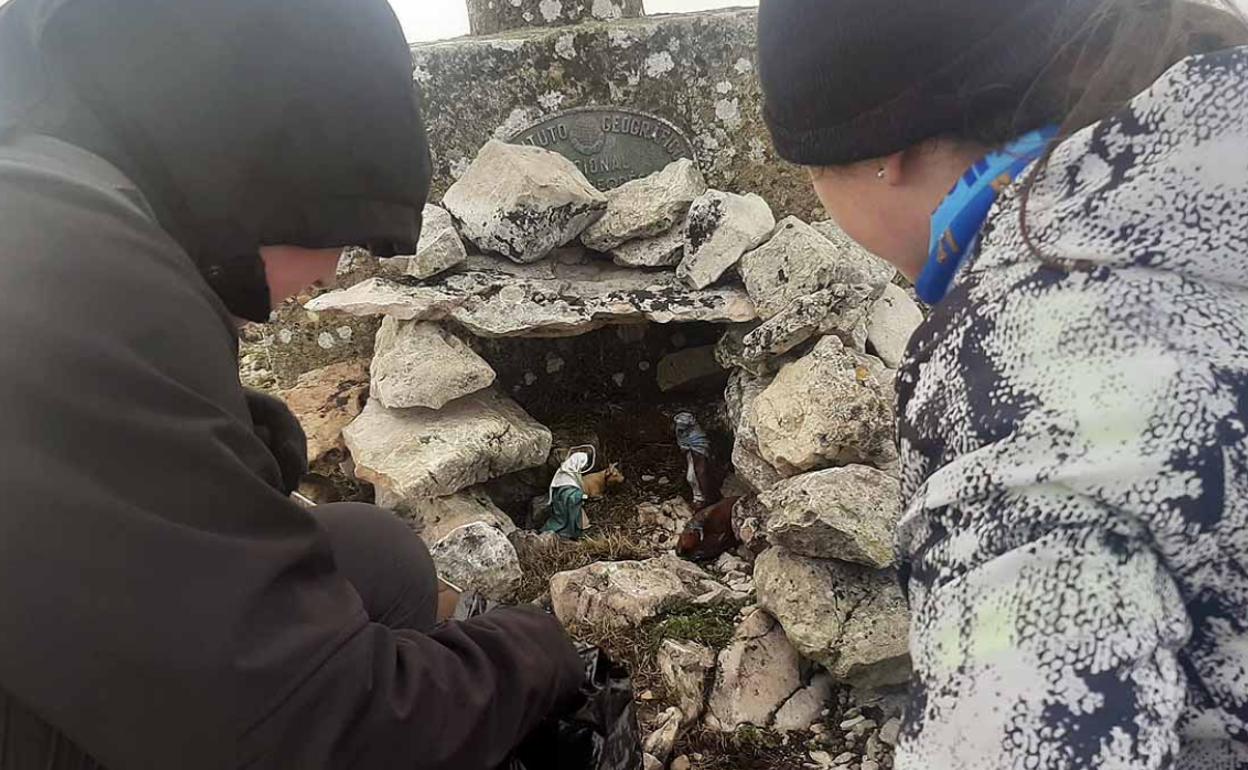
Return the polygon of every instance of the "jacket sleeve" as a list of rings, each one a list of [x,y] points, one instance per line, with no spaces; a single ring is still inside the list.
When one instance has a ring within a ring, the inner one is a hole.
[[[912,579],[911,649],[915,671],[913,694],[895,764],[899,770],[950,768],[976,770],[1017,767],[1118,767],[1142,770],[1170,768],[1179,746],[1177,723],[1186,702],[1186,685],[1176,656],[1189,631],[1187,617],[1177,587],[1145,539],[1127,531],[1095,527],[1058,528],[945,580],[919,585]],[[1092,505],[1056,491],[1037,490],[1015,495],[1007,503],[1020,508]]]
[[[420,635],[370,624],[353,588],[337,573],[324,529],[276,490],[280,473],[272,456],[254,434],[238,378],[229,318],[181,250],[140,215],[93,189],[33,173],[0,178],[0,401],[6,406],[0,450],[0,686],[109,768],[340,767],[489,769],[560,701],[575,694],[582,678],[579,659],[557,621],[536,611],[510,609]]]
[[[1182,573],[1173,554],[1209,548],[1196,518],[1213,521],[1221,512],[1220,484],[1201,482],[1222,472],[1218,430],[1203,405],[1217,403],[1207,360],[1137,331],[1145,312],[1128,313],[1122,329],[1109,327],[1104,314],[1081,293],[1077,276],[1032,305],[1013,293],[1006,306],[977,311],[990,320],[971,327],[962,346],[941,347],[934,369],[959,373],[907,404],[901,432],[905,461],[921,453],[935,468],[913,493],[899,527],[899,546],[908,569],[912,614],[911,645],[916,681],[897,756],[897,770],[946,768],[1107,767],[1154,770],[1172,767],[1180,745],[1179,724],[1189,700],[1189,670],[1180,661],[1194,629]],[[1204,458],[1216,458],[1206,475],[1197,475]],[[1077,305],[1089,318],[1067,311]]]

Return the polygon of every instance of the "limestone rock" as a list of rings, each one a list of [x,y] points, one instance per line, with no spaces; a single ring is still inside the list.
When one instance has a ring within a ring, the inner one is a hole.
[[[685,525],[692,518],[694,511],[683,498],[675,497],[660,504],[644,503],[638,506],[637,511],[638,525],[658,531],[658,544],[664,548],[675,548],[677,540]]]
[[[495,527],[508,536],[516,531],[516,526],[507,515],[496,506],[482,488],[476,487],[445,497],[414,501],[410,504],[401,500],[385,500],[382,495],[385,488],[379,488],[378,503],[393,509],[431,546],[444,538],[454,530],[469,524],[480,523]]]
[[[505,534],[496,527],[486,523],[476,522],[457,528],[430,548],[439,575],[464,590],[474,590],[486,597],[498,601],[506,601],[514,595],[523,577],[517,553]]]
[[[908,612],[895,572],[836,561],[810,559],[792,553],[783,548],[773,547],[759,557],[754,566],[759,603],[776,617],[794,646],[805,656],[823,665],[836,680],[865,688],[904,683],[909,677],[908,636]]]
[[[742,195],[711,190],[695,200],[690,208],[685,229],[685,254],[676,272],[688,285],[700,289],[712,285],[747,252],[765,241],[775,226],[775,219],[768,204],[756,194]]]
[[[371,395],[389,408],[421,407],[439,409],[449,402],[486,388],[494,382],[495,373],[489,365],[457,337],[436,324],[427,322],[402,322],[388,316],[383,321],[377,336],[372,367]]]
[[[483,146],[471,166],[446,192],[442,203],[461,225],[462,233],[483,251],[501,254],[518,263],[534,262],[547,256],[552,250],[573,240],[606,209],[606,197],[591,185],[571,161],[558,154],[536,147],[506,144],[492,139]]]
[[[543,337],[576,336],[606,325],[639,322],[744,322],[756,318],[753,304],[740,286],[691,291],[671,273],[655,273],[618,267],[600,261],[579,265],[563,265],[550,260],[531,265],[509,265],[491,257],[470,257],[464,268],[418,285],[407,285],[382,278],[373,278],[349,288],[321,295],[307,304],[308,311],[338,311],[358,315],[390,315],[401,320],[453,320],[479,337]]]
[[[383,261],[388,265],[398,267],[402,273],[421,279],[432,277],[461,263],[466,259],[467,251],[450,215],[445,209],[428,203],[423,210],[423,220],[421,233],[415,254],[410,256],[397,256]]]
[[[717,349],[717,356],[722,364],[742,368],[759,375],[772,371],[775,358],[818,336],[835,335],[848,347],[864,352],[868,332],[867,321],[872,309],[871,296],[874,289],[864,284],[850,286],[839,284],[797,298],[782,310],[754,329],[738,337],[731,332],[725,334]]]
[[[902,287],[890,283],[872,308],[868,330],[868,340],[881,360],[892,369],[900,365],[910,338],[923,320],[923,313]]]
[[[664,770],[664,763],[652,755],[643,753],[643,765],[642,770]]]
[[[661,171],[646,177],[628,182],[606,193],[607,205],[605,214],[582,233],[581,241],[589,248],[602,252],[608,252],[625,243],[637,239],[649,239],[669,231],[685,218],[692,202],[707,190],[706,182],[694,162],[682,157],[670,164]]]
[[[367,362],[361,359],[353,359],[314,369],[299,376],[295,386],[278,394],[299,420],[307,436],[308,462],[314,465],[332,452],[343,449],[342,431],[361,412],[368,389]]]
[[[763,610],[755,610],[738,628],[731,644],[719,654],[717,675],[709,700],[709,709],[725,731],[732,731],[745,723],[763,727],[770,725],[777,710],[801,687],[800,658],[779,624]]]
[[[860,263],[864,272],[872,275],[887,276],[883,281],[890,284],[898,273],[890,263],[866,250],[851,238],[832,220],[812,222],[811,226],[833,244],[852,261]]]
[[[710,648],[698,643],[666,639],[661,642],[656,658],[658,667],[669,692],[676,697],[685,725],[700,718],[705,709],[708,678],[715,667],[715,653]]]
[[[335,277],[339,283],[354,283],[377,274],[381,267],[381,262],[366,249],[355,247],[348,247],[341,252],[335,271]]]
[[[810,683],[793,694],[780,708],[776,713],[773,728],[778,731],[785,732],[804,730],[820,719],[822,711],[826,708],[833,695],[834,683],[831,676],[823,671],[813,677]]]
[[[765,526],[767,514],[766,508],[762,506],[757,496],[751,495],[740,499],[734,506],[732,514],[732,522],[734,533],[745,548],[747,552],[756,556],[766,550],[770,544],[767,539]]]
[[[637,624],[654,617],[673,604],[692,601],[697,597],[724,587],[713,579],[702,569],[669,553],[663,556],[642,561],[598,562],[577,570],[555,574],[551,580],[551,596],[554,612],[567,627],[577,624],[598,625],[619,628]]]
[[[676,707],[669,707],[657,719],[655,729],[643,740],[643,748],[644,752],[660,760],[665,760],[671,753],[679,734],[683,719],[681,710]]]
[[[756,434],[761,456],[784,477],[814,469],[840,464],[881,462],[895,457],[894,432],[891,383],[881,382],[877,374],[884,368],[873,358],[848,349],[835,337],[825,337],[804,358],[785,366],[766,389],[754,399],[749,420]]]
[[[633,240],[611,249],[610,254],[617,265],[635,268],[649,268],[672,267],[678,265],[683,258],[685,242],[684,227],[683,223],[668,231],[651,238]]]
[[[865,284],[872,287],[872,298],[877,297],[894,275],[894,271],[858,247],[849,248],[835,244],[811,226],[793,216],[780,222],[772,239],[741,257],[740,271],[746,287],[762,318],[768,319],[779,313],[798,298],[837,284]]]
[[[769,541],[797,554],[814,558],[833,558],[879,568],[890,567],[894,562],[893,537],[901,513],[900,486],[898,480],[881,471],[862,465],[821,470],[786,479],[760,496],[760,502],[767,509],[766,530]]]
[[[734,444],[732,454],[732,463],[738,477],[757,493],[769,488],[780,481],[782,476],[761,456],[757,433],[754,426],[755,420],[754,412],[756,401],[772,382],[773,378],[755,376],[743,371],[737,371],[730,376],[728,386],[725,391],[725,400],[729,418],[734,427]]]
[[[720,378],[720,383],[727,374],[717,360],[715,345],[682,349],[665,356],[659,361],[656,376],[659,389],[664,392],[678,390]]]
[[[446,496],[483,482],[544,463],[550,448],[551,434],[510,399],[488,389],[450,403],[440,410],[415,409],[389,410],[377,400],[371,400],[360,415],[343,433],[354,460],[358,476],[409,501]]]

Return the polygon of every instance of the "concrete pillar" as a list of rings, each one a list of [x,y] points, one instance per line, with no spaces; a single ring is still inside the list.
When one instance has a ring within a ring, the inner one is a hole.
[[[635,18],[644,15],[643,0],[466,0],[468,9],[471,33],[475,35],[490,35],[511,30],[535,27],[561,26],[593,21],[607,21],[624,18]]]

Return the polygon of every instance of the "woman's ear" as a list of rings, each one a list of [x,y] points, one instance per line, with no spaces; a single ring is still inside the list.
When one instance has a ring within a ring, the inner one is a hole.
[[[878,161],[879,169],[877,175],[882,182],[890,186],[899,186],[907,182],[910,163],[914,161],[908,155],[917,148],[911,147],[884,157]]]

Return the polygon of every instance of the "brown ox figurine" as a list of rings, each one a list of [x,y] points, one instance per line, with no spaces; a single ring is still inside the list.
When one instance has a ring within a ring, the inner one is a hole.
[[[676,551],[678,555],[686,559],[699,562],[712,560],[739,545],[739,541],[734,533],[732,525],[732,510],[739,497],[728,497],[712,505],[700,509],[690,519],[679,538]]]

